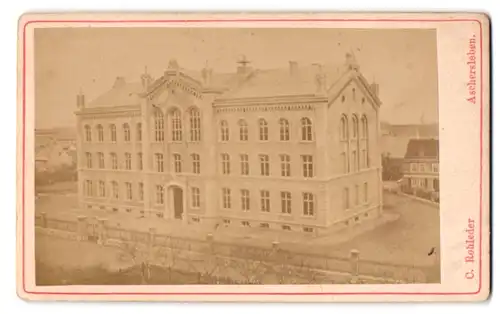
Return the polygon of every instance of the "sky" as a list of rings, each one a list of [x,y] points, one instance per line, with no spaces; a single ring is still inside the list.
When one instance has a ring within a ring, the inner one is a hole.
[[[346,52],[353,51],[360,66],[360,70],[369,82],[375,81],[379,83],[382,106],[380,110],[382,120],[395,124],[426,123],[436,123],[438,119],[438,88],[436,35],[434,30],[418,29],[371,29],[291,28],[285,29],[239,28],[59,28],[35,29],[35,128],[70,127],[75,125],[76,96],[80,89],[86,96],[86,100],[90,101],[109,89],[117,76],[123,76],[129,81],[139,81],[146,65],[152,77],[159,78],[166,68],[170,59],[175,58],[181,67],[200,71],[207,64],[217,72],[236,72],[236,61],[244,54],[251,62],[252,67],[260,69],[287,67],[290,60],[303,64],[321,63],[326,64],[340,64],[344,62]]]

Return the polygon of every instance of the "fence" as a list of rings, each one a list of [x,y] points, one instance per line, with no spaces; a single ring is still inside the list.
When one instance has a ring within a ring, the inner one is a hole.
[[[349,274],[377,278],[385,278],[389,281],[399,281],[411,283],[417,282],[421,283],[436,281],[435,270],[431,267],[417,267],[363,260],[359,259],[359,252],[352,251],[350,256],[344,258],[331,256],[324,254],[296,252],[292,250],[280,248],[279,243],[275,242],[269,247],[260,247],[215,241],[210,234],[204,239],[183,238],[169,235],[156,233],[153,228],[149,232],[145,232],[107,226],[104,220],[99,220],[97,224],[87,222],[84,217],[78,217],[78,221],[65,221],[57,219],[49,218],[42,214],[35,217],[35,225],[39,227],[76,233],[79,240],[93,240],[105,244],[108,239],[157,247],[164,247],[172,250],[192,252],[206,256],[217,256],[222,258],[254,261],[271,265],[287,265],[304,270],[314,269],[324,271]]]

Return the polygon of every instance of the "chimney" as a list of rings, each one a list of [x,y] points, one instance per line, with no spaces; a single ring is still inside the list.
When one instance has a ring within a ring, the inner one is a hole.
[[[204,67],[201,72],[203,81],[203,85],[208,86],[211,84],[212,75],[212,71],[213,72],[211,68],[208,68],[208,62]]]
[[[356,60],[355,56],[353,52],[347,52],[345,58],[345,63],[346,67],[350,70],[359,70],[359,66]]]
[[[297,75],[298,69],[298,63],[295,61],[289,61],[289,68],[290,76],[295,77]]]
[[[147,91],[149,87],[153,80],[153,79],[149,73],[147,71],[147,67],[146,65],[144,73],[141,76],[141,81],[143,88]]]
[[[248,75],[251,71],[251,67],[247,66],[250,62],[246,57],[244,54],[239,61],[236,62],[238,63],[237,70],[237,75],[240,81],[242,81],[246,79]]]
[[[370,88],[373,94],[377,97],[379,96],[379,84],[374,82],[375,83],[370,84]]]
[[[315,80],[316,90],[317,93],[321,93],[325,91],[326,85],[325,83],[326,79],[324,72],[323,74],[323,69],[321,64],[313,64],[316,68]]]
[[[85,96],[82,92],[81,90],[80,90],[76,97],[77,107],[79,109],[81,109],[85,108]]]
[[[125,78],[121,76],[117,76],[119,77],[116,77],[113,87],[114,88],[118,88],[123,87],[126,83]]]

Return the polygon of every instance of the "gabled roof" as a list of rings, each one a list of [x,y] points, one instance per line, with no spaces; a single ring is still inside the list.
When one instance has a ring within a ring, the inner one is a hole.
[[[439,155],[439,140],[435,139],[411,139],[408,143],[406,151],[405,158],[413,159],[426,158],[424,159],[430,158],[434,158],[438,159]]]

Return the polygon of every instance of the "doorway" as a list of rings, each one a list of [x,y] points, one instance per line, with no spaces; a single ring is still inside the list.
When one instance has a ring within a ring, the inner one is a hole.
[[[173,202],[174,210],[174,218],[177,219],[182,219],[183,211],[183,190],[179,187],[176,186],[172,187]]]

